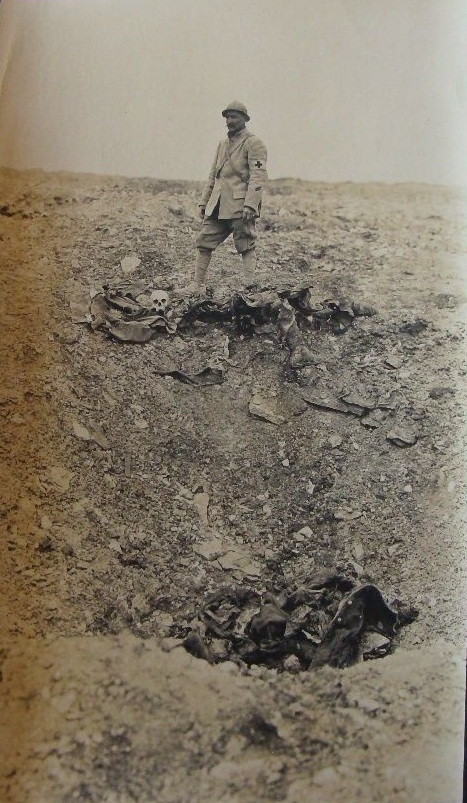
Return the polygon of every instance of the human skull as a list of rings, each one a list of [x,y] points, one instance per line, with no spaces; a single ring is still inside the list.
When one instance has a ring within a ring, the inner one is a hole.
[[[170,302],[169,301],[169,297],[166,291],[162,290],[154,290],[150,296],[153,308],[161,315],[165,315]]]

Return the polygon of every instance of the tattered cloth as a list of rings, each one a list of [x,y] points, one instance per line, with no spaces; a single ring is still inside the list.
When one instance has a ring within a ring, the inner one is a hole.
[[[374,315],[376,310],[344,299],[319,302],[313,301],[310,287],[301,287],[285,290],[263,289],[253,293],[235,293],[221,300],[206,298],[191,300],[173,295],[165,309],[150,305],[150,290],[139,285],[113,289],[106,287],[90,299],[87,319],[93,330],[103,329],[112,337],[120,342],[146,343],[158,333],[174,334],[178,330],[187,330],[195,321],[210,322],[233,322],[239,333],[259,333],[269,326],[275,327],[281,340],[289,350],[291,368],[299,368],[313,363],[312,354],[305,344],[299,326],[300,322],[318,329],[327,324],[335,334],[345,332],[357,315]]]
[[[378,657],[391,651],[398,628],[414,620],[418,614],[416,610],[397,601],[390,607],[384,600],[381,592],[374,584],[356,585],[354,580],[341,574],[333,573],[323,577],[308,577],[296,590],[285,589],[276,596],[270,593],[262,594],[251,588],[239,587],[224,588],[209,596],[198,613],[200,626],[186,635],[184,645],[191,653],[212,663],[224,660],[240,660],[248,665],[259,664],[281,669],[287,656],[295,655],[302,669],[313,669],[325,665],[343,668],[359,660]],[[382,638],[368,642],[367,636],[371,633],[379,634]]]

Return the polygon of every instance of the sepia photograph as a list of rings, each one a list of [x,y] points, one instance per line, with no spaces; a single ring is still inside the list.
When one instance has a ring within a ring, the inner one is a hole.
[[[0,552],[0,801],[7,803],[463,803],[466,659],[467,137],[467,5],[458,0],[0,0],[0,416],[1,481]]]

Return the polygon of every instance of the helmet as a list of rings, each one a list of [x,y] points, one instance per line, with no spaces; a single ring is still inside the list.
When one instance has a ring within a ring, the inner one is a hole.
[[[247,110],[246,106],[242,103],[238,101],[232,101],[222,112],[222,116],[226,116],[229,111],[236,111],[241,113],[246,118],[246,122],[250,120]]]

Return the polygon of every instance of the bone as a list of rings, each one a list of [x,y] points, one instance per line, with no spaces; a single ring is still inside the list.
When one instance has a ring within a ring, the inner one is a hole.
[[[151,292],[150,297],[152,308],[162,315],[165,315],[170,303],[169,295],[166,291],[158,289]]]

